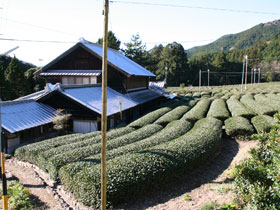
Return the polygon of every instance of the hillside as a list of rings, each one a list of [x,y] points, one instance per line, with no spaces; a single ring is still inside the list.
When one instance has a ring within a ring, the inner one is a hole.
[[[263,41],[268,41],[272,39],[276,35],[280,33],[280,19],[271,22],[259,24],[245,31],[235,34],[231,34],[223,36],[217,40],[207,45],[195,47],[188,50],[187,51],[188,56],[190,57],[203,54],[210,53],[218,52],[223,51],[221,50],[227,51],[235,49],[243,49],[256,45],[258,42]]]

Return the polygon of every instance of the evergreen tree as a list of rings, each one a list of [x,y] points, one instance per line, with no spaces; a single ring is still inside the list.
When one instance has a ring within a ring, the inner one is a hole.
[[[182,45],[175,42],[172,43],[167,45],[162,51],[159,63],[158,62],[157,75],[157,79],[162,80],[165,78],[165,72],[167,67],[167,85],[172,86],[178,86],[182,83],[186,83],[187,84],[189,83],[191,78],[190,73],[188,66],[187,54],[186,53]]]
[[[121,41],[119,40],[118,39],[112,31],[109,31],[108,34],[108,47],[116,50],[120,50]],[[103,43],[103,38],[99,38],[97,42],[98,44],[102,45]]]
[[[24,76],[24,74],[22,70],[20,69],[19,64],[19,60],[14,57],[11,61],[6,70],[5,71],[5,78],[6,80],[9,84],[9,99],[14,99],[18,97],[23,96],[26,94],[30,93],[29,86]]]
[[[43,89],[45,85],[45,80],[43,78],[39,77],[35,77],[34,74],[38,69],[39,68],[31,68],[27,70],[24,74],[25,79],[26,79],[28,84],[30,85],[30,89],[35,92]]]

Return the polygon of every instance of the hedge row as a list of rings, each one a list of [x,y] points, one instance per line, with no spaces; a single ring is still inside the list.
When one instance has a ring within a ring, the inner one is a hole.
[[[258,94],[254,96],[255,100],[258,102],[271,107],[274,109],[275,113],[279,111],[280,109],[280,101],[278,100],[273,99],[269,98],[262,94]]]
[[[150,148],[141,152],[126,155],[107,161],[107,200],[109,205],[114,205],[134,198],[138,195],[154,189],[159,184],[168,182],[171,178],[180,177],[182,173],[186,173],[201,164],[214,154],[216,150],[220,147],[222,132],[221,128],[222,124],[219,120],[212,118],[206,118],[197,122],[191,131],[175,140]],[[73,177],[72,187],[75,198],[87,206],[91,206],[97,210],[100,206],[100,164],[96,166],[82,170]]]
[[[40,167],[40,168],[45,169],[49,158],[53,156],[57,155],[80,148],[92,145],[101,142],[101,135],[96,136],[92,137],[89,135],[84,135],[88,137],[84,139],[74,143],[52,148],[46,151],[39,152],[36,156],[36,159],[35,164]],[[122,127],[124,128],[119,128],[110,130],[107,134],[107,141],[109,141],[113,139],[121,136],[126,135],[134,131],[135,131],[135,129],[131,127]]]
[[[57,147],[82,140],[86,138],[90,138],[90,136],[94,137],[101,134],[99,133],[101,132],[90,132],[92,133],[84,134],[74,134],[68,135],[52,138],[51,139],[40,142],[38,142],[21,147],[15,150],[15,157],[20,160],[25,161],[27,161],[31,163],[36,163],[37,154],[44,151],[48,150],[52,148]]]
[[[261,115],[265,114],[266,115],[273,115],[275,113],[275,109],[261,102],[259,102],[255,101],[253,96],[249,94],[245,94],[247,95],[242,96],[240,100],[241,102],[250,108],[255,112]]]
[[[60,167],[68,163],[78,161],[90,156],[97,154],[101,152],[101,144],[95,144],[93,145],[92,145],[80,148],[74,149],[70,151],[53,156],[44,161],[49,164],[47,164],[46,168],[50,175],[53,180],[57,179],[58,171]],[[107,150],[109,150],[135,142],[139,141],[152,135],[156,133],[162,129],[162,126],[155,124],[150,124],[130,133],[126,135],[121,136],[112,140],[107,143]]]
[[[226,134],[231,137],[241,137],[245,136],[245,137],[249,136],[254,133],[254,129],[252,125],[250,124],[249,120],[243,117],[230,117],[232,118],[228,118],[225,122]]]
[[[210,107],[211,100],[209,99],[201,99],[192,109],[185,114],[183,115],[182,119],[187,120],[193,122],[194,122],[201,119],[205,117],[208,111],[209,105]]]
[[[230,117],[230,114],[227,108],[225,101],[222,99],[215,99],[211,104],[210,108],[207,114],[207,117],[211,117],[216,118],[222,120],[224,120]]]
[[[255,128],[258,133],[267,132],[272,128],[273,124],[274,124],[278,121],[277,120],[270,116],[264,115],[260,115],[253,117],[251,120],[251,121]]]
[[[271,98],[275,100],[280,100],[280,96],[276,94],[272,93],[269,93],[265,95],[269,98]]]
[[[163,125],[163,126],[175,120],[177,120],[181,118],[183,114],[184,114],[192,107],[197,103],[197,100],[191,100],[189,101],[183,105],[177,107],[171,111],[165,114],[155,121],[154,123],[161,125]]]
[[[228,100],[227,101],[227,105],[230,111],[232,116],[235,117],[239,116],[244,117],[249,119],[257,114],[251,109],[247,107],[238,100],[233,97],[232,97]]]
[[[183,135],[189,131],[192,127],[192,123],[184,120],[177,120],[169,124],[163,129],[154,135],[140,141],[111,150],[107,151],[107,160],[109,160],[122,155],[132,153],[138,152],[152,146],[158,145],[162,143],[170,141]],[[94,156],[86,158],[85,160],[73,163],[68,164],[60,168],[59,173],[59,178],[66,188],[71,192],[73,192],[73,188],[72,190],[70,186],[74,186],[71,182],[74,175],[81,170],[87,168],[94,166],[96,164],[100,163],[100,154]]]

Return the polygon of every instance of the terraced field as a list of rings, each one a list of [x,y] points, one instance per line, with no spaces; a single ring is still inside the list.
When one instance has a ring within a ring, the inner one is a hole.
[[[273,114],[280,110],[280,83],[275,84],[265,84],[261,86],[251,86],[247,93],[240,94],[237,87],[218,87],[198,92],[191,92],[169,101],[154,111],[147,114],[123,128],[114,129],[108,132],[107,156],[108,190],[108,203],[112,206],[138,196],[182,174],[186,173],[205,161],[219,150],[223,132],[230,138],[248,138],[252,133],[267,131],[274,123]],[[87,134],[74,134],[55,138],[24,146],[16,150],[15,155],[17,159],[35,164],[50,174],[52,178],[61,182],[67,190],[73,193],[76,199],[86,205],[96,208],[100,207],[100,132],[94,132]],[[221,129],[225,125],[225,132]]]

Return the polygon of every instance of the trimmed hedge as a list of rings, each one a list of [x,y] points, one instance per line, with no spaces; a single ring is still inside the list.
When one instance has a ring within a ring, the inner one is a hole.
[[[23,161],[27,161],[35,164],[37,155],[40,152],[45,151],[51,148],[56,147],[78,141],[83,138],[86,134],[71,134],[69,135],[61,136],[53,138],[39,142],[34,143],[23,146],[15,150],[15,157],[20,160]],[[87,134],[95,136],[100,134],[100,132],[94,132]]]
[[[277,120],[270,116],[264,115],[260,115],[253,117],[251,120],[251,121],[255,128],[258,133],[267,132],[272,128],[273,124],[274,124],[278,121]]]
[[[192,96],[192,97],[196,97],[197,98],[201,96],[200,92],[194,92]]]
[[[211,104],[210,108],[207,114],[207,117],[211,117],[219,119],[223,121],[224,120],[230,117],[230,115],[225,102],[223,99],[215,99]]]
[[[246,137],[251,135],[254,133],[254,129],[253,127],[247,119],[243,117],[231,117],[225,121],[226,134],[231,137]]]
[[[46,167],[46,168],[50,175],[53,180],[57,179],[58,172],[59,168],[67,163],[78,161],[90,156],[97,154],[101,152],[101,144],[95,144],[88,146],[79,148],[63,153],[50,157],[46,162],[48,163]],[[162,129],[162,126],[155,124],[150,124],[130,133],[126,135],[121,136],[112,140],[107,143],[107,150],[109,150],[135,142],[139,141],[152,135],[156,133]]]
[[[171,108],[169,107],[163,107],[147,114],[140,118],[134,121],[128,125],[129,127],[138,128],[139,128],[152,123],[165,114],[171,110]]]
[[[232,116],[235,117],[239,116],[244,117],[249,119],[257,114],[251,109],[247,107],[238,100],[233,97],[232,97],[228,100],[227,101],[227,105],[230,111]]]
[[[275,109],[262,102],[254,100],[254,98],[251,94],[247,94],[243,96],[242,96],[240,100],[241,102],[250,108],[255,112],[261,115],[265,114],[266,115],[273,115],[276,111]]]
[[[46,169],[46,166],[48,162],[48,158],[57,155],[80,148],[92,145],[101,142],[101,135],[95,136],[91,136],[86,134],[85,136],[88,138],[83,138],[79,141],[71,144],[64,145],[57,147],[55,147],[46,151],[39,152],[37,155],[35,163],[38,166],[43,169]],[[121,136],[126,135],[134,131],[135,131],[135,129],[131,127],[122,127],[124,128],[119,128],[110,130],[107,134],[107,141],[109,141],[113,139]]]
[[[192,123],[184,120],[177,120],[169,124],[163,129],[154,135],[140,141],[111,150],[107,151],[107,160],[109,160],[122,155],[132,153],[138,152],[147,148],[153,146],[166,142],[170,141],[181,136],[189,131],[192,127]],[[94,156],[86,158],[87,159],[77,162],[68,164],[60,168],[59,173],[59,178],[64,185],[69,191],[73,192],[73,189],[71,189],[72,183],[71,185],[72,178],[76,173],[83,169],[88,168],[100,163],[100,154]]]
[[[201,119],[205,117],[208,111],[209,105],[210,107],[211,100],[209,99],[201,99],[192,109],[185,114],[183,115],[182,119],[187,120],[193,122],[194,122]]]
[[[265,105],[267,105],[271,107],[275,110],[275,113],[279,111],[280,109],[280,101],[278,100],[273,99],[269,98],[262,94],[258,94],[254,96],[254,97],[256,101]]]
[[[201,164],[212,156],[220,147],[222,132],[222,122],[213,118],[206,118],[197,122],[191,131],[175,140],[156,146],[138,153],[126,155],[107,161],[107,200],[109,205],[114,205],[135,198],[135,196],[143,194],[148,191],[154,190],[157,185],[168,182],[171,178],[180,177],[182,173],[186,173]],[[72,182],[75,186],[72,187],[75,198],[86,205],[98,209],[100,206],[100,165],[85,169],[76,174],[73,178],[74,182]]]
[[[269,93],[265,95],[268,96],[266,97],[276,100],[280,100],[280,96],[274,93]]]
[[[163,125],[163,126],[175,120],[177,120],[181,118],[183,114],[184,114],[192,107],[197,103],[197,100],[192,100],[190,101],[189,101],[183,105],[179,106],[173,110],[165,114],[155,121],[154,123],[161,125]]]

